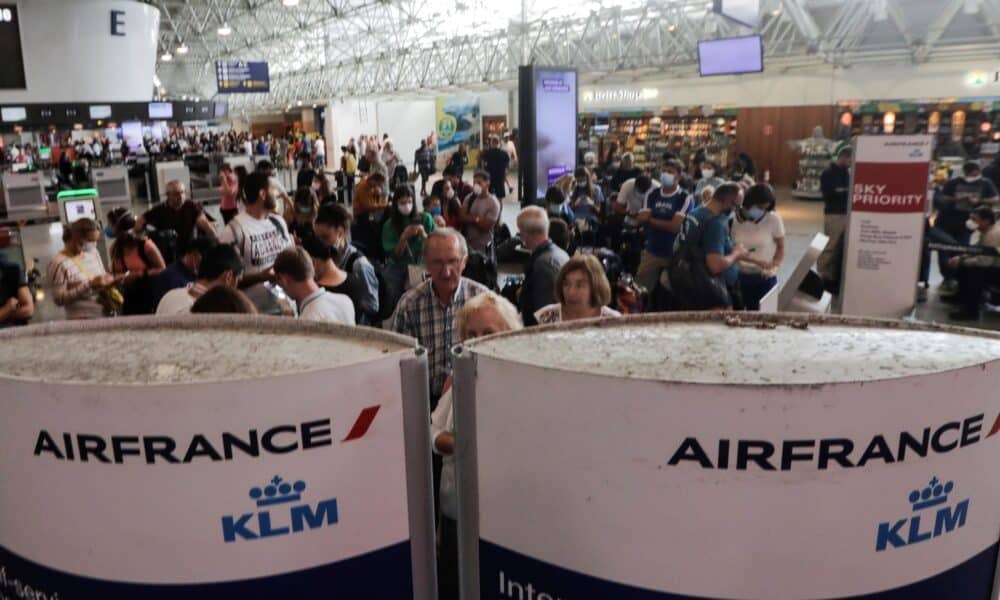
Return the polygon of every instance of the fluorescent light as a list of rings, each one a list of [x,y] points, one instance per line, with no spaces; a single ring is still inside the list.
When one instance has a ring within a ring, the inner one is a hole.
[[[188,53],[189,49],[189,48],[186,44],[182,42],[176,49],[177,54],[183,55]]]
[[[217,29],[218,35],[223,36],[227,36],[231,34],[232,30],[228,24],[229,23],[225,23]]]
[[[162,54],[160,58],[162,62],[167,62],[171,61],[173,57],[169,51],[167,51]]]
[[[302,106],[303,102],[304,101],[298,100],[297,103],[298,106]]]
[[[299,0],[282,0],[282,4],[287,7],[291,7],[296,6],[299,4]]]

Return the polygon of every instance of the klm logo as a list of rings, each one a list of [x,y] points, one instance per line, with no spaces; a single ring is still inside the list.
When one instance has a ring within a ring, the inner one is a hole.
[[[322,500],[313,505],[301,500],[307,484],[300,480],[293,483],[285,481],[279,476],[275,476],[264,488],[254,487],[249,490],[249,497],[257,502],[258,511],[222,517],[222,530],[224,541],[228,543],[240,540],[252,540],[287,535],[334,525],[338,522],[337,501],[333,499]]]
[[[892,522],[879,523],[877,532],[876,551],[881,552],[891,547],[897,548],[923,542],[951,532],[964,526],[967,519],[970,500],[966,499],[949,506],[948,495],[954,490],[954,484],[951,480],[943,484],[935,476],[923,490],[913,490],[908,497],[914,515]]]

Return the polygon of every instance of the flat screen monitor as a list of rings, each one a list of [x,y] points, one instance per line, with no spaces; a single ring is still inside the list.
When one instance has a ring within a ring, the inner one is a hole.
[[[713,11],[747,27],[756,28],[760,22],[760,0],[714,0]]]
[[[169,119],[173,118],[173,107],[172,103],[166,102],[159,103],[149,103],[149,119]]]
[[[23,55],[22,42],[20,34],[18,8],[15,3],[5,2],[0,4],[0,89],[26,90],[26,82]]]
[[[89,105],[89,114],[90,118],[95,120],[100,119],[107,119],[111,118],[112,110],[110,105]]]
[[[65,216],[67,224],[71,224],[76,221],[83,218],[88,218],[97,221],[97,212],[94,198],[82,198],[64,201],[64,206]]]
[[[39,147],[38,151],[39,159],[42,160],[47,160],[45,161],[51,160],[52,151],[51,147]]]
[[[26,107],[4,107],[0,109],[0,119],[4,122],[16,122],[23,121],[27,119]]]
[[[127,121],[122,123],[122,136],[126,145],[128,146],[130,152],[134,153],[143,142],[143,132],[142,123],[138,121]]]
[[[217,118],[224,118],[228,116],[228,104],[224,102],[215,102],[214,117]]]
[[[700,74],[706,76],[726,75],[763,72],[763,47],[761,38],[758,34],[749,36],[738,37],[699,42],[698,47]]]

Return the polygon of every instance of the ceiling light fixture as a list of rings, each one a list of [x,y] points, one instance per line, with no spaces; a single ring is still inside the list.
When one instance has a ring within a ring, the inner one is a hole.
[[[670,32],[674,32],[676,29],[676,25],[671,24],[671,25],[668,26],[668,31]]]
[[[176,53],[182,55],[187,54],[189,50],[189,48],[184,42],[180,42],[182,43],[176,48]]]
[[[772,11],[771,14],[774,17],[778,17],[782,14],[782,10],[779,8]]]
[[[282,0],[282,4],[287,7],[293,7],[298,5],[299,4],[299,0]]]
[[[228,24],[229,23],[225,23],[217,29],[218,35],[223,36],[229,36],[232,32],[232,30]]]
[[[160,57],[161,61],[166,62],[170,62],[173,58],[171,53],[169,52],[165,52]]]

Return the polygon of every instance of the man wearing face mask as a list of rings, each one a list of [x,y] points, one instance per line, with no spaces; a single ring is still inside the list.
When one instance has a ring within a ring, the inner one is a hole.
[[[673,253],[674,242],[687,214],[694,206],[694,202],[690,194],[680,187],[681,164],[675,160],[667,160],[660,168],[660,188],[647,194],[645,203],[638,216],[638,222],[646,228],[646,245],[642,253],[635,280],[650,292],[655,289],[662,271],[666,268]]]
[[[690,211],[684,221],[678,241],[678,245],[689,243],[697,244],[704,257],[706,267],[710,274],[723,279],[730,295],[724,302],[711,305],[705,303],[705,298],[695,298],[687,297],[675,290],[676,299],[681,308],[696,310],[742,308],[738,282],[739,277],[738,262],[750,258],[750,253],[741,244],[734,244],[729,232],[729,222],[733,215],[742,205],[743,193],[739,185],[732,183],[726,183],[718,187],[709,202]]]
[[[979,307],[984,290],[990,285],[1000,285],[1000,258],[993,253],[1000,252],[1000,228],[997,224],[997,216],[992,207],[980,206],[972,211],[966,225],[971,234],[971,245],[989,249],[991,254],[974,256],[968,255],[952,257],[949,261],[949,267],[956,273],[958,284],[958,293],[954,301],[962,306],[961,310],[949,314],[949,318],[956,320],[979,320]],[[945,298],[948,302],[953,300]]]
[[[359,325],[374,325],[379,321],[378,316],[382,307],[380,303],[380,286],[378,277],[373,266],[366,256],[352,244],[347,241],[348,233],[351,229],[352,217],[347,208],[337,204],[328,204],[320,207],[314,226],[315,235],[320,241],[335,250],[335,260],[339,268],[354,275],[357,279],[363,282],[363,289],[359,299],[359,312],[357,319]]]
[[[464,201],[462,215],[460,219],[464,227],[464,233],[469,247],[476,251],[485,253],[493,240],[494,228],[500,217],[501,205],[497,198],[491,194],[489,189],[490,177],[486,172],[480,171],[475,173],[473,180],[474,182],[472,195]]]
[[[995,206],[1000,199],[996,188],[991,181],[982,177],[978,163],[968,162],[963,167],[963,175],[949,180],[943,188],[941,204],[934,227],[952,238],[960,245],[968,245],[971,233],[965,225],[970,219],[974,208],[981,205]],[[946,295],[952,295],[958,291],[958,281],[950,264],[953,254],[939,252],[939,266],[945,281],[941,291]]]

